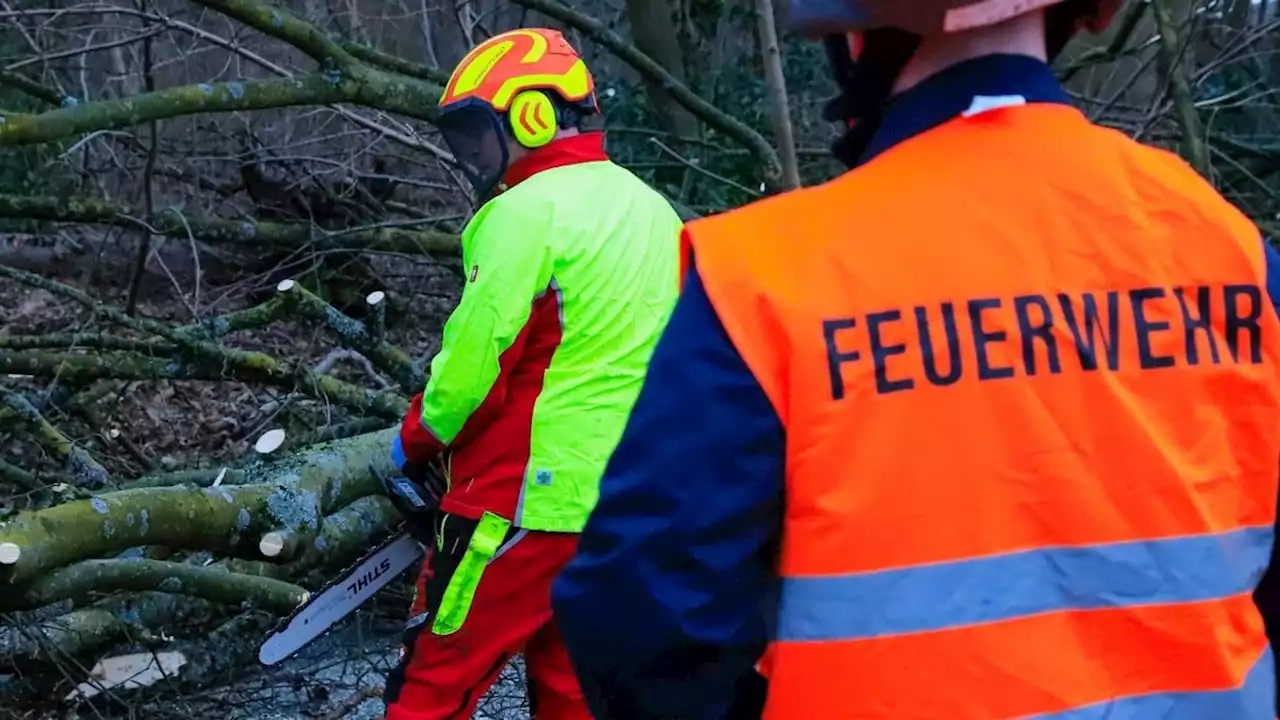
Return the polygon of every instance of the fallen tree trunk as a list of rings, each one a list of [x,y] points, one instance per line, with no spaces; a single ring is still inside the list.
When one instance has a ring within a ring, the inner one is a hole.
[[[135,686],[97,687],[92,676],[68,695],[64,683],[82,680],[82,670],[105,658],[118,660],[158,651],[181,653],[185,661],[166,681],[169,693],[194,689],[251,662],[266,628],[310,597],[308,591],[329,582],[334,569],[348,565],[395,529],[401,519],[372,474],[392,471],[388,448],[394,428],[312,446],[272,462],[254,461],[230,472],[180,474],[168,480],[196,479],[207,487],[166,484],[108,492],[9,517],[0,527],[0,612],[7,612],[0,621],[0,677],[8,674],[18,679],[0,690],[0,704],[82,701],[114,703],[131,697]],[[271,558],[261,553],[264,535],[285,539]]]
[[[36,511],[25,511],[0,524],[0,583],[18,588],[58,569],[80,561],[114,555],[129,548],[148,545],[255,556],[262,533],[281,529],[303,532],[318,531],[321,517],[362,497],[381,492],[369,469],[372,464],[384,472],[392,472],[388,449],[394,429],[314,446],[280,462],[245,469],[247,484],[203,489],[184,486],[145,488],[113,492]]]
[[[286,566],[288,574],[297,574],[303,571],[349,563],[392,532],[402,519],[389,499],[381,495],[371,495],[359,499],[341,510],[323,519],[319,531],[310,541],[300,545],[296,551],[297,559]]]
[[[196,614],[208,620],[221,605],[229,610],[262,609],[249,624],[261,630],[262,618],[288,614],[309,596],[305,589],[284,579],[306,579],[306,584],[315,588],[329,580],[326,570],[348,565],[396,528],[401,519],[389,500],[379,494],[360,498],[323,519],[318,533],[300,549],[298,559],[280,565],[232,559],[205,565],[201,561],[202,552],[181,563],[136,557],[82,561],[37,578],[18,591],[0,594],[0,611],[36,609],[35,613],[16,613],[17,622],[0,629],[0,668],[7,663],[55,664],[58,657],[84,657],[120,643],[167,645],[163,638],[183,618]],[[203,663],[194,663],[182,673],[184,678],[197,671]],[[250,640],[254,648],[260,639],[256,634]],[[184,641],[187,651],[196,646]]]
[[[0,597],[0,608],[11,609],[17,606],[36,607],[61,600],[69,600],[77,606],[88,604],[95,596],[124,591],[146,591],[150,590],[193,595],[227,605],[256,607],[278,614],[286,614],[308,598],[307,590],[290,583],[266,577],[237,573],[222,565],[205,566],[140,558],[127,558],[108,560],[87,560],[51,573],[33,582],[22,594],[10,593]]]

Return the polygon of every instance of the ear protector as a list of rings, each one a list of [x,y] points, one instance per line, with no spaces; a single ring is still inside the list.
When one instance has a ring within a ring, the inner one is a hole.
[[[546,145],[554,139],[563,119],[556,103],[545,92],[538,90],[526,90],[519,93],[513,98],[507,116],[509,128],[513,138],[522,146],[529,149],[535,149]]]

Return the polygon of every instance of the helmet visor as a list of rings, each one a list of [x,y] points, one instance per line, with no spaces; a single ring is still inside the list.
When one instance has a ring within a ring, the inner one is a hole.
[[[485,104],[463,104],[441,113],[436,123],[447,146],[470,183],[478,200],[482,201],[489,196],[507,169],[509,158],[506,136],[501,127],[501,119],[493,109]]]

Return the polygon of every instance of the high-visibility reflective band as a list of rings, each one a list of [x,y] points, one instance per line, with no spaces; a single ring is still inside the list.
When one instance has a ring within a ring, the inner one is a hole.
[[[499,548],[511,524],[509,521],[493,513],[485,512],[470,539],[467,548],[446,589],[431,629],[434,635],[448,635],[458,631],[467,617],[484,570]]]
[[[1268,644],[1263,623],[1249,592],[1224,599],[1198,602],[1035,614],[998,623],[980,623],[937,632],[914,633],[842,642],[783,642],[770,645],[770,696],[797,698],[780,705],[790,712],[766,716],[769,720],[820,717],[823,707],[851,707],[870,717],[965,720],[1008,720],[1090,707],[1099,703],[1157,693],[1214,691],[1240,687]],[[849,687],[858,687],[857,704],[849,706]],[[1120,713],[1122,720],[1151,720]],[[1227,720],[1231,715],[1191,720]]]
[[[1271,720],[1275,718],[1275,690],[1274,657],[1269,646],[1254,664],[1241,687],[1218,691],[1173,692],[1155,693],[1117,699],[1067,711],[1030,716],[1025,720],[1137,720],[1151,718],[1166,720]]]
[[[779,611],[778,641],[840,641],[935,630],[998,621],[1047,612],[1176,603],[1218,599],[1252,591],[1265,571],[1273,542],[1274,526],[1246,528],[1222,533],[1111,544],[1048,548],[876,572],[829,576],[783,577]]]

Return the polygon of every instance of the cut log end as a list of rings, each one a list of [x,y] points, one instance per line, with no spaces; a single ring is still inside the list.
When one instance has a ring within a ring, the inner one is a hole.
[[[265,534],[261,539],[259,543],[259,550],[265,556],[271,558],[277,557],[285,548],[286,540],[282,533],[274,531]]]
[[[259,437],[254,446],[254,450],[258,453],[263,455],[271,453],[280,448],[284,442],[286,434],[284,430],[277,428],[268,431]]]
[[[277,285],[277,291],[281,293],[287,292],[293,289],[296,284],[294,280],[290,279],[281,280]]]
[[[376,306],[383,302],[386,296],[384,291],[375,291],[366,296],[366,303],[370,306]]]
[[[9,542],[0,543],[0,564],[7,565],[12,565],[17,563],[21,555],[21,549],[17,544]]]
[[[295,559],[302,548],[307,537],[286,529],[279,529],[266,532],[259,541],[259,551],[267,559],[273,562],[282,562]]]

